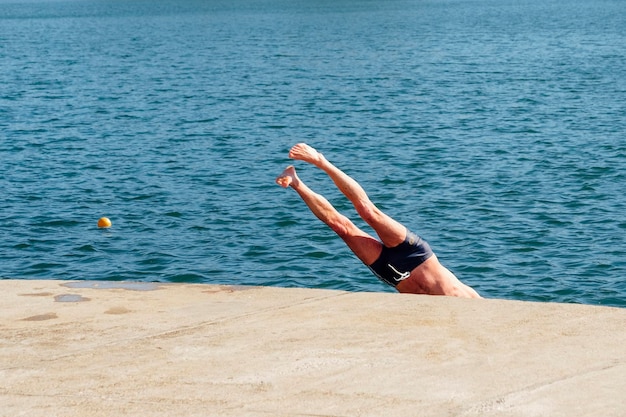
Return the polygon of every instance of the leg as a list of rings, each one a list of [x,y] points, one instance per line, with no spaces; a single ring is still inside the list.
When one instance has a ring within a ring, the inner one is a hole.
[[[291,149],[289,154],[290,158],[307,162],[312,164],[326,172],[336,185],[341,192],[351,201],[358,213],[364,220],[368,224],[375,230],[385,246],[390,247],[396,246],[404,241],[406,237],[406,228],[401,224],[390,217],[377,208],[370,200],[363,188],[352,178],[336,167],[331,163],[320,153],[308,145],[302,143],[296,145]]]
[[[348,246],[362,262],[368,265],[372,264],[379,256],[382,249],[381,243],[358,228],[347,218],[336,211],[326,198],[314,192],[305,184],[299,179],[293,166],[289,166],[275,181],[284,188],[291,186],[300,196],[315,216],[330,227],[335,233],[341,237]]]

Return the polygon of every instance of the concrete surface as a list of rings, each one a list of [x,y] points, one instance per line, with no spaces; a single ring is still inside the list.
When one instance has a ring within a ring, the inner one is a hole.
[[[626,416],[626,309],[496,300],[472,300],[384,293],[353,293],[323,290],[196,285],[0,280],[0,415],[5,416],[375,416]]]

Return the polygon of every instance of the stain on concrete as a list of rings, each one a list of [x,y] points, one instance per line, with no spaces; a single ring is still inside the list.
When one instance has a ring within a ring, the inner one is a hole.
[[[58,318],[57,314],[55,313],[47,313],[45,314],[37,315],[29,317],[22,319],[22,321],[42,321],[54,319]]]
[[[54,297],[55,301],[58,302],[79,302],[90,301],[90,299],[78,294],[62,294]]]
[[[73,282],[61,284],[63,286],[70,288],[78,288],[101,289],[122,289],[134,291],[152,291],[160,288],[160,284],[149,282],[128,282],[106,281],[79,281],[77,282]]]
[[[233,290],[227,287],[210,287],[212,288],[202,291],[204,293],[211,294],[222,293],[227,292],[225,293],[230,293],[234,292]]]
[[[106,311],[105,310],[105,314],[119,315],[120,314],[126,314],[131,312],[132,311],[124,307],[113,307]]]
[[[38,293],[29,293],[19,294],[20,296],[35,297],[40,297],[49,296],[53,295],[53,293],[47,292],[42,292]]]
[[[232,293],[238,291],[245,291],[259,288],[256,286],[234,285],[222,285],[218,286],[211,286],[211,288],[201,292],[210,294],[217,293]]]

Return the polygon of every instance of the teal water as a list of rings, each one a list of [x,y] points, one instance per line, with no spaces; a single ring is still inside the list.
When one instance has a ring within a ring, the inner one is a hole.
[[[376,204],[428,240],[444,264],[486,297],[626,306],[626,34],[626,2],[619,0],[474,0],[349,0],[329,1],[242,0],[233,2],[204,0],[0,1],[0,277],[25,279],[128,280],[313,287],[361,291],[390,291],[350,254],[341,241],[309,213],[294,192],[274,186],[274,178],[289,162],[286,152],[294,143],[305,140],[362,183]],[[301,177],[355,221],[354,210],[325,177],[311,167],[297,164]],[[96,221],[106,215],[114,222],[110,230],[97,229]]]

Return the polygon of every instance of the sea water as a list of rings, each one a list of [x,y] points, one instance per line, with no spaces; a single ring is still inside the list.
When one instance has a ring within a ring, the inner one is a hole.
[[[427,240],[445,265],[485,297],[626,306],[626,4],[621,0],[244,0],[230,1],[208,0],[0,0],[0,278],[172,282],[326,288],[354,291],[394,291],[380,282],[353,256],[338,237],[311,214],[295,192],[278,187],[273,180],[290,162],[287,152],[295,142],[309,142],[363,185],[373,202]],[[365,230],[373,233],[325,175],[305,163],[295,162],[301,178]],[[95,227],[101,215],[113,220],[110,230]]]

